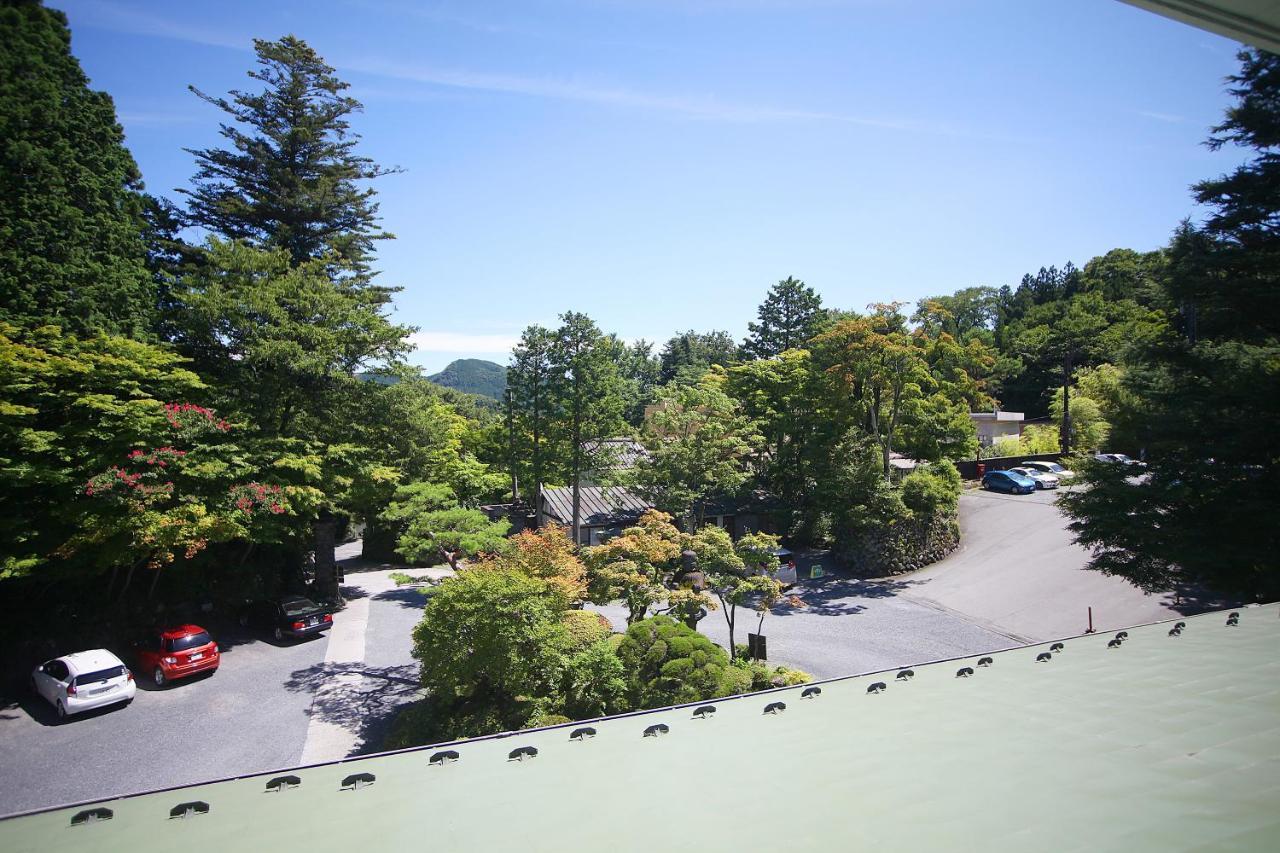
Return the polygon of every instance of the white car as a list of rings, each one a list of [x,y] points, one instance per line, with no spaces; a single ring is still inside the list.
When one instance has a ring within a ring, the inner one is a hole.
[[[34,691],[52,704],[61,718],[84,711],[113,704],[131,702],[137,690],[133,675],[118,657],[103,648],[74,653],[50,660],[36,668],[32,673],[31,684]]]
[[[1021,467],[1026,468],[1031,468],[1057,477],[1059,481],[1070,480],[1075,476],[1073,471],[1067,469],[1055,462],[1049,461],[1028,461],[1023,463]]]
[[[1026,466],[1020,466],[1008,470],[1022,475],[1032,480],[1038,490],[1055,489],[1059,487],[1059,479],[1056,475],[1048,473],[1039,469]]]

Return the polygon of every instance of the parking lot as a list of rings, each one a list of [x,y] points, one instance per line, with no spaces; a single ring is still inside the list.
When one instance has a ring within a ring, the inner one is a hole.
[[[219,620],[207,625],[224,651],[220,670],[160,689],[141,676],[133,704],[86,712],[61,723],[50,705],[32,694],[0,707],[0,749],[4,769],[0,777],[0,814],[274,769],[376,749],[396,706],[417,696],[417,665],[410,655],[410,634],[420,615],[423,598],[416,590],[396,588],[383,571],[347,574],[348,609],[336,615],[333,630],[310,640],[277,642]]]

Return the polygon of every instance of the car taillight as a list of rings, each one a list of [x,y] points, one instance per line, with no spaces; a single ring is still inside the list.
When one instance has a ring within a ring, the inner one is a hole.
[[[134,681],[134,676],[131,670],[126,669],[125,674],[127,681],[131,682]]]
[[[305,628],[305,623],[301,621],[295,621],[292,625],[292,629],[299,630]]]
[[[332,622],[333,618],[331,614],[324,614],[323,619],[323,621],[328,622]]]
[[[66,693],[67,696],[75,696],[77,693],[77,689],[74,683],[67,684]]]

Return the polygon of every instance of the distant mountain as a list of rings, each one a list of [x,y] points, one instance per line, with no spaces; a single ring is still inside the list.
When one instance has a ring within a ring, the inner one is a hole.
[[[451,363],[439,373],[428,377],[430,381],[445,387],[498,400],[503,398],[506,387],[506,367],[495,363],[477,359],[459,359]]]

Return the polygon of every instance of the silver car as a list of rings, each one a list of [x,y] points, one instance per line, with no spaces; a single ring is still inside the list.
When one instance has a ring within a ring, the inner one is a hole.
[[[1070,480],[1075,477],[1074,472],[1055,462],[1049,461],[1028,461],[1023,463],[1020,467],[1029,468],[1057,477],[1060,482]]]
[[[1055,489],[1059,487],[1059,479],[1056,475],[1045,472],[1039,469],[1026,466],[1020,466],[1010,469],[1012,472],[1020,474],[1032,480],[1035,484],[1037,490]]]

